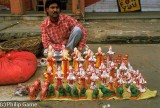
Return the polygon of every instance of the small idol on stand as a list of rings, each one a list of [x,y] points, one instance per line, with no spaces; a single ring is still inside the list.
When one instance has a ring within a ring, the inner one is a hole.
[[[102,60],[100,67],[99,68],[99,72],[102,74],[103,71],[106,70],[106,67],[103,61]]]
[[[88,76],[87,78],[86,73],[84,69],[82,69],[80,73],[79,79],[80,81],[80,89],[83,85],[86,89],[87,88],[86,84],[86,80],[88,80]]]
[[[122,75],[124,75],[124,74],[127,70],[128,69],[125,64],[126,63],[122,62],[120,67],[119,68]]]
[[[54,56],[54,53],[55,51],[51,45],[50,46],[49,44],[48,49],[44,50],[44,56],[45,54],[47,58],[48,54],[48,53],[52,53],[52,56]]]
[[[117,86],[115,87],[117,92],[117,97],[118,97],[122,98],[123,96],[124,91],[123,86],[123,84],[127,83],[124,81],[122,76],[118,78],[117,79]]]
[[[79,98],[79,92],[76,86],[74,86],[71,92],[72,94],[72,99],[74,100],[78,100]]]
[[[98,51],[95,55],[97,56],[96,60],[96,64],[95,67],[98,68],[100,67],[101,63],[103,60],[104,53],[102,51],[101,47],[98,47]]]
[[[101,83],[102,85],[107,86],[108,85],[107,82],[107,78],[109,78],[109,73],[105,70],[104,69],[101,75],[101,78],[102,82]]]
[[[97,87],[93,89],[92,98],[92,100],[98,100],[99,98],[99,89]]]
[[[69,60],[70,62],[71,58],[69,58],[68,50],[64,49],[61,51],[62,58],[59,60],[62,60],[62,64],[61,64],[63,75],[64,73],[64,78],[67,78],[68,74],[69,66]]]
[[[109,49],[107,53],[109,56],[109,61],[112,61],[112,56],[116,53],[112,51],[112,46],[109,46]]]
[[[69,86],[72,88],[74,87],[74,83],[76,80],[76,78],[72,72],[71,71],[67,77],[67,81]]]
[[[48,83],[53,84],[53,81],[54,77],[52,72],[52,68],[50,67],[46,70],[48,71],[44,73],[44,80],[50,82]]]
[[[48,90],[48,97],[51,98],[55,97],[55,89],[53,85],[51,83],[48,88],[49,92]]]
[[[71,92],[72,89],[70,85],[67,84],[66,87],[65,91],[66,95],[67,98],[71,98],[72,95]]]
[[[91,83],[91,79],[90,78],[92,75],[92,73],[95,73],[95,68],[90,64],[87,69],[86,71],[88,79],[87,83],[90,84]]]
[[[106,99],[110,98],[111,97],[115,96],[115,92],[112,90],[110,90],[103,85],[100,85],[99,89],[100,89],[103,94],[103,98]]]
[[[87,90],[85,86],[81,86],[80,91],[80,98],[82,99],[86,99],[87,98],[86,94],[86,90]]]
[[[79,68],[83,66],[84,65],[80,66],[78,65],[83,64],[84,60],[80,52],[78,54],[78,57],[75,59],[77,62],[78,67],[77,67],[76,71],[79,71]]]
[[[90,87],[91,90],[95,89],[97,86],[96,84],[98,79],[100,78],[95,74],[97,73],[92,73],[92,76],[90,78],[91,82]]]
[[[137,77],[137,87],[140,91],[142,93],[146,92],[145,84],[147,83],[142,76],[143,75],[141,75]]]
[[[72,66],[74,70],[75,72],[78,67],[78,62],[75,60],[78,58],[78,54],[79,52],[77,48],[75,46],[74,51],[71,55],[73,56],[73,62]]]
[[[58,86],[62,86],[63,88],[63,81],[62,81],[64,77],[63,78],[63,73],[60,66],[58,66],[58,67],[55,79],[57,80],[56,85],[56,90],[58,90]]]
[[[95,67],[94,62],[95,64],[96,60],[96,59],[92,50],[90,53],[90,58],[88,59],[89,63],[89,65],[91,65],[94,69]]]

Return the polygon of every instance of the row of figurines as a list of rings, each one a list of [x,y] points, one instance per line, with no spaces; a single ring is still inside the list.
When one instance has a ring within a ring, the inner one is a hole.
[[[53,79],[65,79],[67,80],[69,85],[73,84],[74,81],[77,81],[85,84],[86,80],[89,80],[86,82],[89,82],[91,90],[92,88],[93,90],[96,85],[95,81],[101,80],[101,84],[105,86],[106,86],[115,82],[119,85],[126,84],[133,85],[131,84],[135,84],[138,86],[136,86],[141,92],[145,92],[146,91],[145,86],[146,82],[147,83],[144,79],[140,71],[138,70],[134,70],[132,66],[128,63],[127,67],[123,62],[121,65],[122,66],[117,67],[111,64],[115,62],[111,62],[107,69],[103,63],[102,64],[99,68],[95,68],[93,65],[89,65],[89,66],[86,71],[85,69],[84,69],[82,64],[80,63],[79,67],[77,71],[73,71],[75,70],[70,66],[68,70],[66,71],[64,71],[63,67],[58,66],[57,70],[52,71],[53,67],[50,67],[52,66],[47,67],[47,72],[44,73],[44,78],[50,82],[51,84],[53,81]],[[58,82],[61,83],[63,82]],[[128,91],[129,93],[129,90]]]
[[[40,80],[36,80],[33,85],[29,87],[29,96],[31,100],[32,100],[36,99],[39,93],[41,92],[41,96],[40,97],[43,101],[43,99],[54,98],[56,97],[60,99],[60,98],[64,98],[79,99],[88,99],[86,98],[91,97],[92,100],[97,100],[101,98],[106,99],[108,99],[115,96],[119,98],[123,98],[123,93],[127,91],[125,91],[125,87],[126,87],[130,89],[130,92],[128,92],[130,96],[130,98],[135,100],[139,98],[141,94],[141,92],[134,86],[136,85],[127,85],[122,87],[122,86],[117,87],[112,90],[109,89],[103,85],[98,86],[100,87],[96,87],[93,89],[89,89],[83,85],[78,88],[75,86],[71,86],[67,84],[66,84],[65,88],[63,85],[59,85],[54,87],[55,86],[47,81],[46,80],[41,88],[41,84]],[[102,97],[100,97],[100,92],[102,93]],[[90,90],[90,92],[88,95],[87,91]]]
[[[112,47],[110,46],[108,51],[106,56],[105,53],[103,53],[101,47],[98,48],[98,52],[94,54],[94,52],[90,49],[88,48],[90,47],[86,47],[86,51],[85,51],[82,53],[86,56],[83,57],[81,52],[76,48],[75,47],[73,53],[71,53],[71,58],[68,53],[68,52],[65,48],[60,51],[59,52],[54,50],[51,45],[50,47],[49,45],[49,48],[44,52],[46,56],[46,58],[42,58],[40,62],[42,64],[44,64],[48,62],[53,62],[53,63],[57,61],[67,61],[65,60],[71,61],[69,60],[73,59],[73,65],[74,69],[78,67],[74,66],[77,62],[85,62],[85,68],[87,68],[89,64],[89,62],[95,62],[95,67],[98,68],[100,67],[101,62],[102,62],[107,65],[108,61],[112,61],[112,56],[116,53],[112,51]],[[127,64],[128,58],[128,54],[127,54],[123,57],[122,58],[122,54],[118,54],[118,56],[116,57],[114,57],[114,62],[120,64],[122,61],[123,59],[123,62]]]

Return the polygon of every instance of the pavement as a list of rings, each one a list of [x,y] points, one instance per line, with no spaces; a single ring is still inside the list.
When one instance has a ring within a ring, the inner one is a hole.
[[[4,86],[0,86],[0,101],[8,101],[15,102],[15,101],[20,103],[25,102],[32,103],[36,103],[38,108],[84,108],[82,107],[89,108],[101,108],[105,105],[110,104],[111,108],[160,108],[160,102],[159,104],[160,99],[159,95],[160,91],[160,78],[159,80],[160,72],[160,64],[159,66],[160,58],[160,25],[160,12],[135,12],[131,13],[86,13],[86,17],[80,21],[88,31],[87,43],[94,52],[96,52],[98,47],[102,47],[102,48],[105,53],[109,45],[113,45],[113,51],[124,54],[129,54],[129,60],[131,64],[135,69],[139,69],[142,73],[147,82],[146,86],[151,90],[156,90],[159,92],[155,98],[144,100],[135,101],[127,100],[119,101],[121,100],[110,100],[104,101],[102,100],[94,102],[92,101],[34,101],[29,101],[28,97],[17,97],[13,96],[16,85]],[[42,14],[34,15],[29,13],[25,15],[21,16],[15,16],[8,14],[2,13],[4,14],[0,14],[0,42],[11,39],[26,37],[33,36],[40,36],[41,32],[40,25],[42,21],[45,16]],[[34,75],[26,83],[30,85],[36,78],[42,79],[42,74],[44,71],[43,67],[39,67]]]

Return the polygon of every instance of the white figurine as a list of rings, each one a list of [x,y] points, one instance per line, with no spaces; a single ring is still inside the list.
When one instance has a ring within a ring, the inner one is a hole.
[[[90,89],[93,90],[96,88],[96,81],[100,78],[94,73],[92,73],[92,76],[90,78],[91,82]]]

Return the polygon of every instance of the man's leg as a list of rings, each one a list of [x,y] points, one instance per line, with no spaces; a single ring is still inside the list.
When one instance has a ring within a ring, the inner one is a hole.
[[[77,46],[80,41],[82,37],[82,33],[83,34],[81,29],[79,28],[81,27],[75,26],[72,31],[69,38],[68,42],[66,46],[66,48],[68,48],[73,51],[74,48],[77,47]]]

